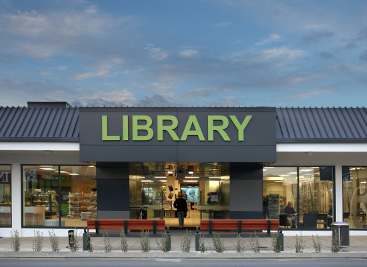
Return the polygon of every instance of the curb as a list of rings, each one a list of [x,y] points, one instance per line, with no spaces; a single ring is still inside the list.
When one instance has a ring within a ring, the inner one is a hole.
[[[190,259],[195,260],[199,259],[212,260],[236,260],[247,259],[247,260],[256,259],[268,260],[275,259],[337,259],[367,259],[367,254],[363,252],[354,252],[324,253],[317,254],[313,253],[300,253],[299,255],[295,253],[281,253],[277,254],[273,253],[259,253],[259,255],[250,254],[228,253],[208,253],[192,252],[185,254],[181,252],[167,252],[169,253],[151,252],[146,253],[138,252],[129,252],[125,253],[119,252],[112,252],[108,253],[100,252],[90,254],[89,252],[76,252],[78,253],[62,252],[57,253],[47,252],[36,253],[30,252],[10,252],[4,253],[0,253],[0,259],[51,259],[49,258],[57,259],[121,259],[138,260],[147,259]]]

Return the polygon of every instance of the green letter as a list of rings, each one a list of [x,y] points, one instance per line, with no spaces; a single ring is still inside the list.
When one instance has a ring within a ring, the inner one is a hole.
[[[147,141],[152,139],[153,137],[153,131],[151,127],[152,125],[152,120],[150,116],[144,115],[133,115],[132,118],[132,132],[133,130],[132,136],[132,140],[137,141]],[[139,131],[145,131],[147,135],[139,135]],[[146,123],[142,124],[139,124],[139,121],[143,121]]]
[[[173,141],[179,141],[179,138],[175,131],[178,125],[178,120],[176,116],[170,115],[158,115],[157,118],[157,140],[159,141],[163,141],[163,132],[166,131],[170,136]],[[165,120],[166,121],[170,121],[171,123],[168,125],[164,125]]]
[[[225,131],[227,128],[229,124],[229,121],[227,117],[222,115],[208,115],[208,141],[214,141],[214,131],[218,132],[218,133],[222,138],[225,141],[230,141],[230,139],[228,135]],[[222,123],[219,125],[214,125],[215,121],[219,121]]]
[[[237,129],[238,133],[238,141],[244,141],[244,132],[250,121],[251,121],[252,117],[251,115],[246,115],[243,120],[242,123],[240,123],[235,115],[230,115],[230,117],[233,123]]]
[[[190,115],[188,118],[188,119],[184,128],[184,130],[181,137],[181,141],[183,141],[187,140],[187,137],[190,136],[196,136],[198,137],[200,141],[205,141],[201,128],[197,119],[196,115]],[[193,125],[195,129],[191,130],[191,129]]]
[[[102,115],[102,141],[118,141],[120,140],[120,136],[108,135],[108,116],[106,115]]]
[[[129,130],[128,125],[129,127],[129,122],[128,115],[123,115],[122,118],[122,140],[127,141],[129,140]]]

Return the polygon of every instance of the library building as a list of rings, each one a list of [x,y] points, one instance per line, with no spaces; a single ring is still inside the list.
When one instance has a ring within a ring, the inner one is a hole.
[[[11,230],[18,230],[22,236],[32,236],[35,229],[48,233],[51,229],[58,235],[67,235],[68,229],[85,229],[88,220],[99,219],[161,219],[167,228],[176,229],[182,226],[178,217],[177,199],[184,199],[185,207],[184,229],[197,229],[203,219],[277,219],[285,234],[304,233],[330,233],[330,227],[335,222],[348,222],[352,235],[366,235],[367,230],[367,108],[357,107],[309,107],[305,108],[291,107],[74,107],[65,102],[28,102],[26,107],[0,107],[0,236],[9,236]]]

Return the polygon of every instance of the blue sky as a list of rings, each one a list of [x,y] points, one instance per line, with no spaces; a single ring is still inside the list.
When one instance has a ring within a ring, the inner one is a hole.
[[[354,0],[294,1],[209,0],[181,1],[176,0],[92,1],[78,0],[18,1],[0,0],[0,105],[25,105],[26,101],[65,100],[75,105],[209,106],[366,106],[367,93],[367,2]]]

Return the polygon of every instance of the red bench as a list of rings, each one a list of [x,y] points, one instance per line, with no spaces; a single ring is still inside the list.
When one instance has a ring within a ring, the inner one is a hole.
[[[261,231],[266,230],[269,235],[272,230],[279,230],[279,219],[211,219],[209,220],[202,220],[200,224],[200,231],[206,231],[210,233],[210,234],[214,231],[227,231],[236,232],[241,233],[239,232],[256,231]]]
[[[164,231],[166,229],[165,225],[165,221],[160,219],[145,219],[147,220],[141,219],[99,219],[95,220],[87,220],[87,230],[95,229],[97,236],[100,232],[100,230],[118,232],[120,233],[123,230],[125,234],[132,231],[148,231],[154,234]]]

